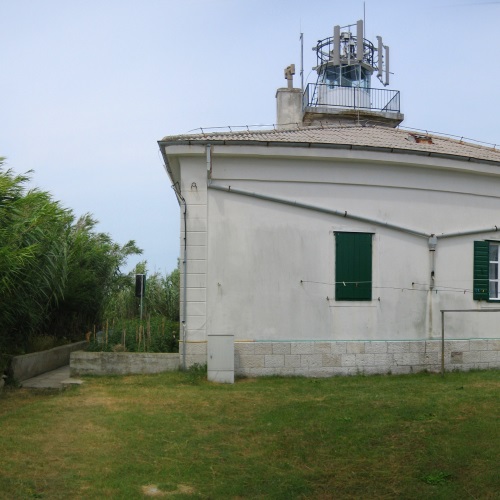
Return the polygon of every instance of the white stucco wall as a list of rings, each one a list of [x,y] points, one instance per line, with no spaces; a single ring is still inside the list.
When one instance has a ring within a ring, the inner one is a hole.
[[[186,325],[181,324],[180,343],[181,363],[190,366],[196,363],[201,364],[206,364],[206,342],[207,338],[206,319],[207,285],[207,189],[206,170],[197,157],[186,157],[180,162],[180,190],[187,206],[186,225],[184,221],[184,205],[181,205],[180,215],[181,219],[180,236],[181,276],[180,302],[181,320]],[[184,340],[189,343],[189,348],[183,345]],[[184,307],[184,297],[186,297],[186,307]],[[186,281],[184,275],[187,268]]]
[[[189,363],[206,361],[206,334],[234,335],[236,344],[276,342],[291,345],[298,342],[388,342],[431,341],[441,337],[441,309],[471,309],[494,308],[500,304],[474,301],[472,297],[473,263],[473,240],[478,239],[500,240],[500,232],[439,240],[435,256],[435,289],[430,292],[430,255],[427,239],[377,225],[208,188],[205,148],[189,146],[180,157],[181,190],[188,205],[187,330]],[[371,218],[428,233],[440,234],[500,225],[500,167],[418,156],[343,150],[220,146],[214,146],[212,152],[212,185],[225,186]],[[335,231],[373,232],[373,279],[372,300],[368,302],[344,302],[335,300]],[[447,339],[499,338],[497,326],[500,318],[498,314],[448,314],[446,319]],[[181,256],[183,255],[184,225],[181,229]],[[263,366],[263,374],[273,366]]]

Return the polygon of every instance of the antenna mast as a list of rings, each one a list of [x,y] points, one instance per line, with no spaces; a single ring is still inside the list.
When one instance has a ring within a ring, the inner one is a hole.
[[[304,43],[303,38],[303,34],[301,31],[300,35],[301,49],[301,68],[300,72],[301,78],[301,87],[302,93],[304,90],[304,73],[303,54],[303,47]]]
[[[363,2],[363,38],[365,38],[366,32],[366,15],[365,6],[365,2]]]

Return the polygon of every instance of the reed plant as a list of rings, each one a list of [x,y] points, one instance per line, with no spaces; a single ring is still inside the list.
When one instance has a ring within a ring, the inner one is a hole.
[[[142,317],[163,317],[170,321],[179,322],[180,274],[178,267],[170,273],[163,274],[159,272],[148,273],[147,260],[138,263],[130,273],[124,279],[121,287],[109,297],[104,313],[104,317],[109,318],[136,319],[140,317],[141,299],[135,296],[135,274],[146,274],[146,288],[142,306]]]
[[[87,351],[98,352],[147,352],[158,353],[162,352],[169,353],[178,352],[179,343],[178,339],[179,323],[162,316],[153,316],[141,321],[137,318],[129,319],[109,320],[105,322],[102,329],[94,328],[88,336],[89,343],[87,347]]]
[[[83,335],[94,323],[102,321],[107,304],[127,283],[127,276],[120,271],[129,256],[142,253],[133,240],[121,246],[108,235],[97,231],[97,221],[90,213],[77,218],[70,209],[64,207],[47,192],[35,188],[29,190],[30,174],[18,175],[3,167],[4,159],[0,159],[0,351],[16,354],[26,352],[30,340],[35,336],[54,336],[58,338],[81,339]]]

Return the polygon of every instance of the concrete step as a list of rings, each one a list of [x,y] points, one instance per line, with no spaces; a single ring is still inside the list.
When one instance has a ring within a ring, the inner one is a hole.
[[[40,389],[62,389],[74,385],[79,385],[83,382],[78,379],[70,378],[70,367],[68,365],[52,371],[47,372],[21,382],[21,386],[25,388]]]

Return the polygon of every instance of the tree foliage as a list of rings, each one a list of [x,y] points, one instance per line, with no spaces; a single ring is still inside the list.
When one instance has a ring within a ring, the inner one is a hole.
[[[3,170],[3,161],[0,157],[0,349],[14,349],[22,351],[30,335],[46,333],[68,337],[80,335],[100,320],[111,298],[128,284],[128,277],[120,271],[129,256],[142,253],[133,240],[119,246],[108,234],[96,232],[97,221],[89,214],[76,219],[72,211],[63,207],[46,192],[35,189],[28,190],[29,175],[16,175],[10,170]]]
[[[59,305],[51,316],[50,331],[58,335],[64,335],[65,328],[71,331],[89,330],[96,324],[102,322],[104,312],[108,304],[112,299],[127,283],[127,277],[120,271],[129,256],[142,253],[133,240],[122,246],[112,240],[108,234],[96,232],[95,227],[97,222],[89,213],[79,218],[70,228],[67,237],[67,277],[64,295]]]

